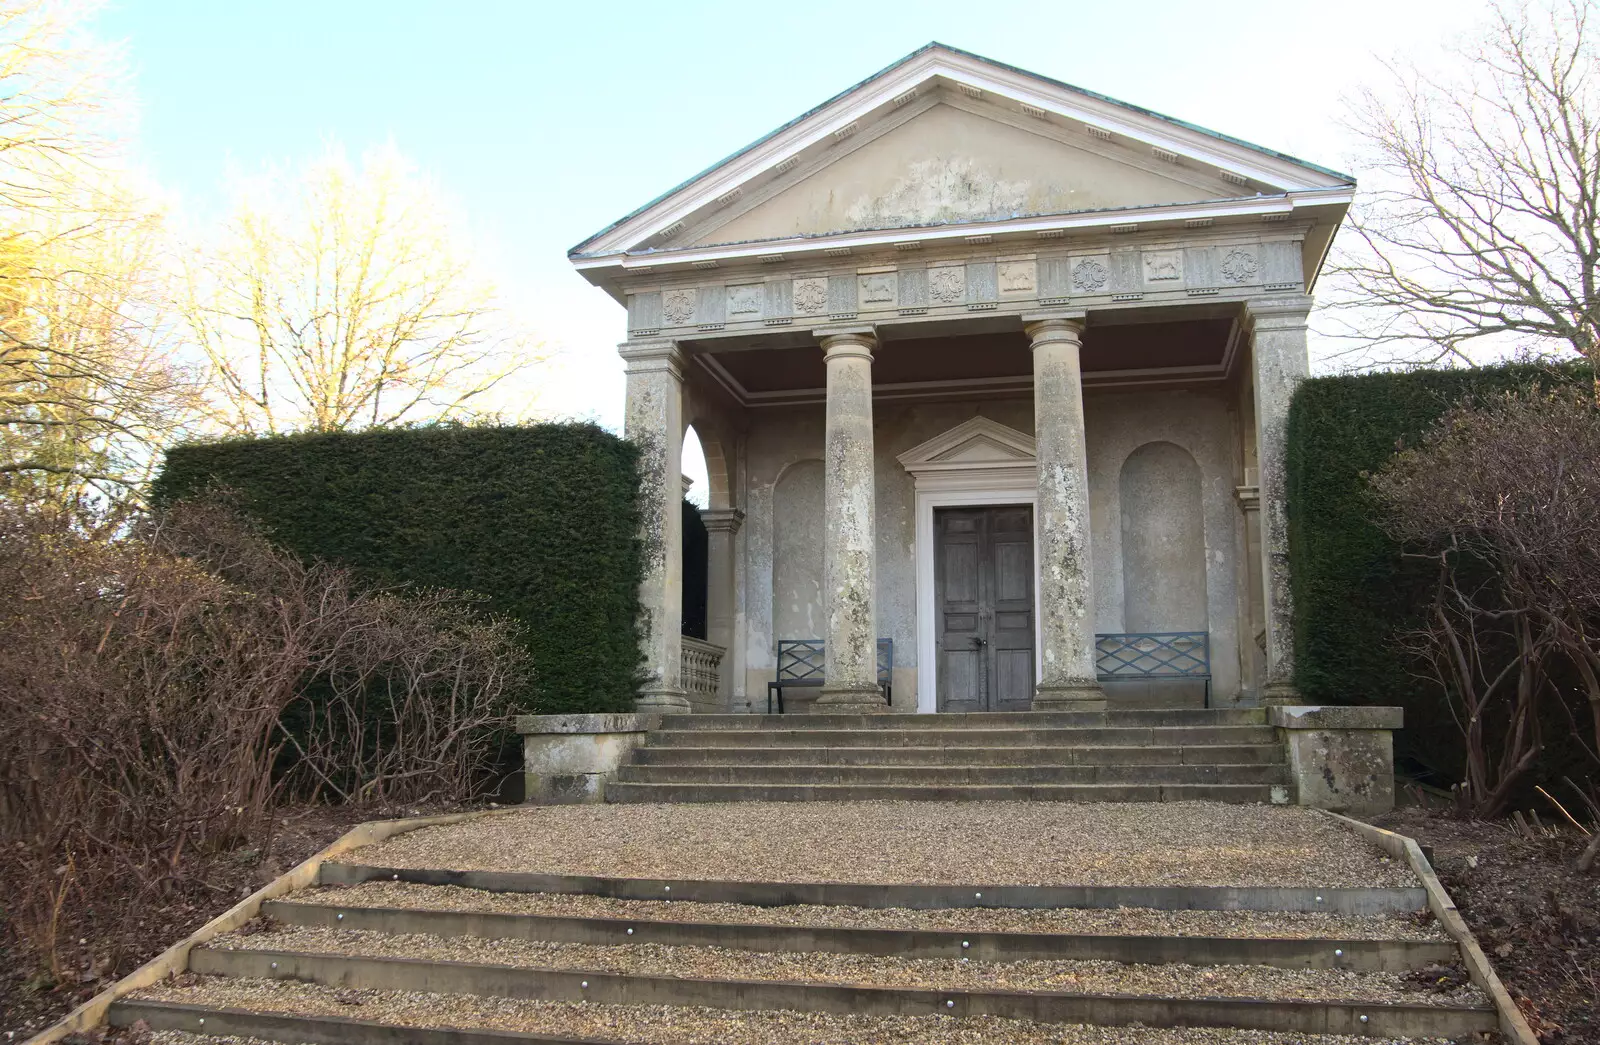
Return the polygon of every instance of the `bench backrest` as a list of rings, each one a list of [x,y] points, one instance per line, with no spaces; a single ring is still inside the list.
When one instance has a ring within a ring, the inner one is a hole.
[[[825,678],[825,642],[821,639],[793,639],[777,641],[777,680],[781,682],[822,682]],[[893,639],[881,638],[877,642],[877,662],[878,682],[891,682],[893,666]]]
[[[1166,633],[1117,633],[1096,635],[1096,669],[1099,679],[1139,678],[1210,678],[1208,632],[1170,632]]]

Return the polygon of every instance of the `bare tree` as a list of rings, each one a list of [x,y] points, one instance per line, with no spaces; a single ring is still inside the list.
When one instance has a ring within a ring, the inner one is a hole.
[[[1600,764],[1600,409],[1584,391],[1520,392],[1490,403],[1462,405],[1446,415],[1418,447],[1397,454],[1371,482],[1383,510],[1382,525],[1409,553],[1438,563],[1436,593],[1420,627],[1406,640],[1450,700],[1467,745],[1466,792],[1470,809],[1485,816],[1500,813],[1539,767],[1547,746],[1541,722],[1553,714],[1591,767]]]
[[[1539,352],[1574,351],[1596,366],[1596,395],[1600,395],[1600,51],[1595,42],[1595,0],[1538,0],[1535,7],[1512,3],[1496,8],[1491,28],[1471,44],[1456,49],[1450,70],[1435,74],[1396,66],[1393,93],[1368,90],[1354,103],[1351,122],[1371,153],[1363,179],[1370,187],[1352,211],[1348,234],[1332,269],[1331,311],[1362,344],[1414,362],[1472,358],[1475,348],[1509,338]]]
[[[212,368],[214,420],[233,432],[331,431],[472,413],[496,387],[537,360],[526,339],[509,330],[493,300],[492,288],[464,261],[435,192],[391,149],[369,154],[358,171],[333,149],[294,180],[275,175],[241,186],[235,213],[222,243],[197,251],[190,266],[184,313],[188,333]]]

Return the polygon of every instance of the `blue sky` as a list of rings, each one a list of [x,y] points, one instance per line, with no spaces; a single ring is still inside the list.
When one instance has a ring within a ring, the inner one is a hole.
[[[133,150],[143,166],[197,219],[216,212],[226,170],[301,160],[335,139],[354,152],[391,140],[462,205],[474,246],[516,310],[561,353],[556,365],[528,381],[549,408],[615,424],[621,416],[622,381],[614,349],[623,334],[621,309],[570,271],[564,252],[587,235],[808,108],[934,39],[1334,167],[1350,167],[1348,135],[1336,125],[1341,98],[1378,72],[1373,57],[1416,49],[1467,27],[1481,9],[1475,0],[1341,0],[1337,3],[1070,0],[736,3],[545,2],[541,0],[112,0],[94,23],[97,37],[124,43],[138,107]]]

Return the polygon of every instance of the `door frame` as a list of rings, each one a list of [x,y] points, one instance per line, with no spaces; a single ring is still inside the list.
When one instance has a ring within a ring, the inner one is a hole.
[[[914,478],[914,533],[915,595],[917,642],[917,713],[937,713],[937,609],[935,605],[934,512],[935,508],[1029,505],[1033,546],[1035,678],[1041,672],[1039,569],[1036,448],[1034,438],[980,414],[903,453],[896,458]]]
[[[982,489],[917,491],[915,499],[915,534],[914,545],[918,648],[917,713],[937,713],[938,631],[938,612],[935,603],[935,548],[934,509],[953,507],[977,507],[1026,505],[1030,507],[1030,532],[1033,548],[1033,565],[1035,678],[1041,669],[1039,633],[1039,558],[1036,484],[1021,486],[1012,481],[1004,481]]]

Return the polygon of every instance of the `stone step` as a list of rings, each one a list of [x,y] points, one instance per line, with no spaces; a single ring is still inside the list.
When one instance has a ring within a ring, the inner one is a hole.
[[[732,765],[626,765],[620,768],[615,784],[856,785],[885,785],[931,787],[1011,785],[1132,784],[1140,785],[1199,784],[1257,785],[1288,783],[1287,768],[1283,764],[1241,765],[986,765],[913,766],[754,764],[748,763]]]
[[[1063,746],[969,747],[945,748],[929,746],[871,747],[785,747],[758,745],[737,748],[717,747],[645,746],[632,751],[633,765],[843,765],[968,766],[986,765],[1041,766],[1267,765],[1284,763],[1282,745],[1193,745],[1167,746]]]
[[[1165,784],[987,785],[797,784],[633,783],[618,781],[607,784],[605,801],[621,803],[830,802],[911,801],[949,802],[1026,801],[1095,803],[1104,802],[1184,802],[1202,801],[1288,805],[1292,797],[1286,784]]]
[[[992,712],[957,714],[915,714],[905,713],[854,715],[832,714],[676,714],[662,716],[662,728],[677,731],[687,730],[814,729],[874,729],[1065,728],[1116,726],[1153,727],[1248,725],[1266,725],[1265,709],[1233,709],[1114,710],[1099,712]]]
[[[709,946],[764,952],[819,952],[918,958],[964,958],[975,961],[1062,960],[1100,960],[1149,965],[1174,963],[1198,966],[1251,964],[1285,968],[1402,972],[1430,963],[1451,962],[1459,957],[1457,946],[1446,940],[1232,936],[1099,934],[906,928],[867,928],[850,925],[803,925],[740,921],[663,920],[658,918],[537,915],[478,910],[438,910],[420,907],[376,907],[273,900],[263,904],[262,914],[281,924],[397,933],[607,945]]]
[[[489,892],[600,896],[631,900],[686,901],[776,907],[796,904],[922,910],[981,908],[1058,908],[1308,912],[1353,916],[1410,915],[1428,906],[1423,887],[1210,886],[1206,885],[1116,885],[876,884],[834,881],[705,880],[607,877],[514,871],[484,871],[434,867],[397,867],[330,861],[319,866],[316,885],[349,886],[378,881],[457,886]]]
[[[842,729],[772,728],[704,730],[651,730],[646,743],[651,746],[722,747],[781,746],[863,747],[901,746],[978,747],[1062,746],[1087,747],[1212,744],[1265,745],[1276,741],[1275,729],[1267,726],[1240,725],[1236,726],[1030,728],[923,728]]]
[[[867,986],[854,983],[682,976],[351,953],[314,953],[270,949],[258,940],[246,949],[199,947],[190,953],[189,968],[194,974],[378,990],[419,991],[596,1004],[703,1006],[739,1010],[780,1010],[871,1015],[940,1014],[950,1016],[988,1015],[1043,1023],[1205,1027],[1398,1036],[1429,1035],[1460,1037],[1495,1029],[1492,1007],[1342,999],[1338,995],[1291,1000],[1219,995],[1221,984],[1207,985],[1204,996],[911,986]]]

